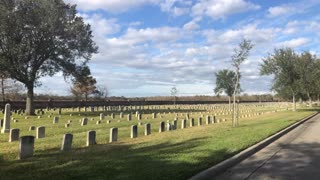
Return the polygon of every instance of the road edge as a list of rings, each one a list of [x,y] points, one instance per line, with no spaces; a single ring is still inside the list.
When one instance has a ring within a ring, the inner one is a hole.
[[[293,124],[286,128],[267,138],[263,140],[258,143],[253,145],[237,154],[219,163],[214,166],[207,169],[201,172],[190,178],[188,179],[191,180],[203,180],[212,179],[223,172],[224,172],[228,169],[239,163],[243,160],[252,155],[263,148],[270,144],[281,137],[305,122],[320,113],[318,112],[308,116]]]

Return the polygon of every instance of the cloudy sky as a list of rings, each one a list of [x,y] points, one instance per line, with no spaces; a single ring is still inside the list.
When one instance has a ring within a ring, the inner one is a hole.
[[[254,46],[248,59],[241,67],[242,78],[241,85],[246,93],[253,94],[269,93],[272,77],[259,77],[259,64],[262,58],[273,52],[273,48],[290,47],[299,52],[308,51],[320,55],[319,43],[320,39],[320,0],[267,0],[263,1],[259,0],[89,0],[66,0],[67,3],[77,4],[78,14],[84,18],[85,22],[91,24],[95,41],[99,47],[99,53],[94,55],[89,65],[93,75],[97,80],[99,85],[107,87],[111,96],[147,96],[170,95],[170,89],[175,85],[178,90],[178,95],[212,95],[215,82],[214,72],[223,69],[231,69],[230,60],[233,50],[243,38],[252,40]],[[44,93],[65,95],[69,94],[70,83],[64,81],[63,77],[58,75],[41,79],[42,87],[36,89],[36,93]]]

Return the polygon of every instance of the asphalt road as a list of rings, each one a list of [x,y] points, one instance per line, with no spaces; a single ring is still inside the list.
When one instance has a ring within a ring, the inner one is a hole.
[[[243,161],[219,176],[212,179],[225,180],[242,180],[246,179],[255,180],[267,180],[271,179],[282,180],[320,180],[320,114],[319,114],[299,126],[290,132]]]

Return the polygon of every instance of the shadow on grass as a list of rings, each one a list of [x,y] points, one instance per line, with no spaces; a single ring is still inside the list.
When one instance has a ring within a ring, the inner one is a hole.
[[[21,161],[17,160],[8,162],[2,162],[0,173],[2,178],[9,179],[54,179],[58,177],[58,179],[186,179],[222,160],[232,155],[225,149],[220,149],[209,151],[206,149],[200,150],[195,148],[206,138],[195,138],[193,139],[177,143],[170,143],[170,141],[154,145],[146,145],[142,143],[137,145],[131,145],[118,143],[102,145],[96,145],[92,147],[86,148],[75,149],[69,152],[61,152],[56,149],[49,150],[41,152],[37,152],[34,157]]]
[[[255,156],[250,157],[250,160],[242,162],[242,164],[233,168],[232,173],[229,171],[213,179],[221,180],[230,179],[228,180],[237,179],[302,179],[312,179],[316,180],[320,179],[320,173],[319,169],[320,165],[320,143],[296,143],[282,144],[278,147],[282,149],[274,154],[271,159],[259,158]]]

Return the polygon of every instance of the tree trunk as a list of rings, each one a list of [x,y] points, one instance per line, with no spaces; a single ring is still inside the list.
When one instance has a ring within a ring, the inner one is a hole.
[[[5,78],[1,77],[1,87],[2,97],[2,101],[5,102],[5,90],[4,83],[4,79]]]
[[[33,97],[34,99],[34,93],[33,91],[34,87],[33,85],[31,86],[27,86],[27,94],[26,109],[26,115],[35,115],[34,108],[34,104],[33,99],[34,101]]]
[[[229,104],[229,111],[231,111],[231,96],[228,96]]]
[[[239,110],[239,100],[237,103],[237,109],[236,113],[237,111],[236,116],[236,126],[239,126],[239,113],[240,115]]]
[[[293,93],[293,106],[292,111],[296,111],[296,104],[295,95]]]
[[[308,94],[307,92],[307,94],[309,101],[309,107],[312,107],[312,99],[309,92]]]
[[[233,97],[233,113],[232,126],[235,127],[236,127],[236,97],[235,99],[236,96],[234,92]]]

